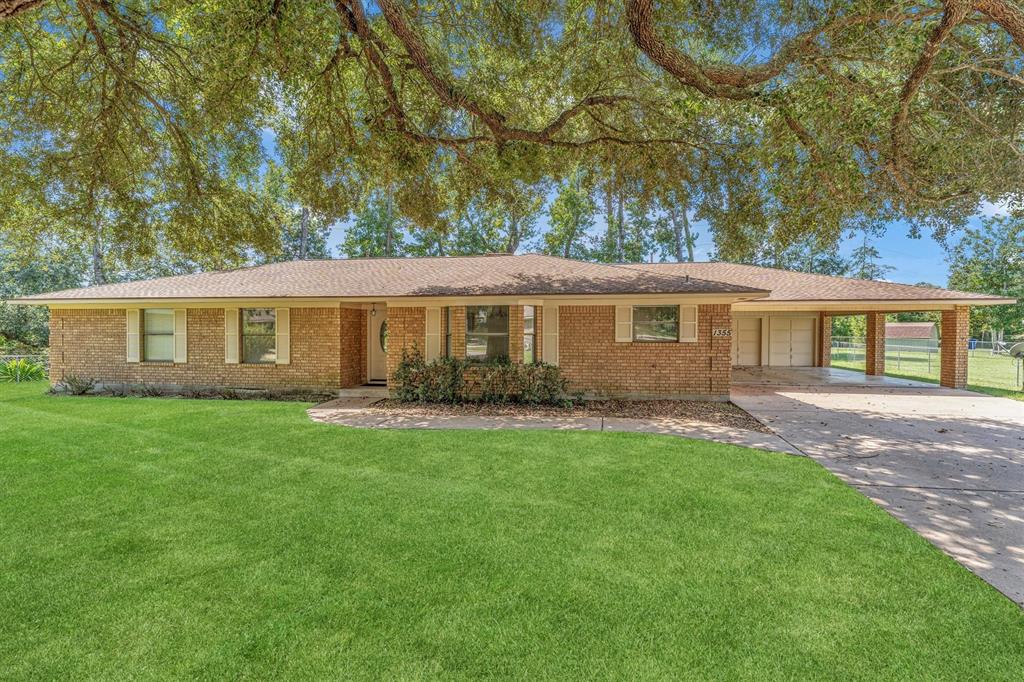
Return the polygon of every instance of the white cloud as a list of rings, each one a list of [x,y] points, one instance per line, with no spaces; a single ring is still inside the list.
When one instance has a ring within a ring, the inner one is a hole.
[[[985,217],[1007,216],[1012,209],[1021,207],[1019,203],[1015,203],[1009,199],[1005,199],[995,203],[987,201],[983,201],[979,207],[979,214]]]

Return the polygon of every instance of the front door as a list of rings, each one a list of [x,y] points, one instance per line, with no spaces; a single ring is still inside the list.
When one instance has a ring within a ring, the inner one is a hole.
[[[377,306],[368,313],[368,379],[372,382],[383,382],[387,380],[387,337],[388,333],[387,310],[385,306]]]

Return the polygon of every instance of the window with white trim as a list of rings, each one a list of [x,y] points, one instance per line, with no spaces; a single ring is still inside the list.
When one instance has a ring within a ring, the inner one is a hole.
[[[633,342],[654,343],[678,342],[680,338],[680,306],[650,306],[633,306],[632,313],[632,338]]]
[[[142,316],[143,352],[143,362],[174,362],[174,345],[175,315],[173,309],[144,309]]]
[[[242,362],[248,364],[274,364],[277,358],[276,347],[276,310],[272,308],[250,308],[240,310],[241,322],[240,328],[241,354]]]
[[[523,360],[525,364],[533,364],[537,361],[536,354],[536,310],[534,306],[526,304],[523,308],[523,328],[524,332],[523,347]]]
[[[509,306],[466,306],[466,359],[483,362],[504,361],[509,360]]]
[[[637,305],[633,306],[615,306],[615,341],[622,342],[655,343],[696,342],[698,327],[697,320],[699,308],[695,305]]]

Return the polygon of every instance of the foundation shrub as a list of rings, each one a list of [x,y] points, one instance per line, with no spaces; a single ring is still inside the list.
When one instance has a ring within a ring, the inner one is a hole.
[[[405,350],[392,378],[393,397],[402,402],[441,403],[452,404],[478,402],[497,404],[562,405],[574,401],[567,394],[568,383],[557,366],[540,363],[528,365],[508,362],[482,363],[451,358],[441,358],[427,363],[418,349]]]

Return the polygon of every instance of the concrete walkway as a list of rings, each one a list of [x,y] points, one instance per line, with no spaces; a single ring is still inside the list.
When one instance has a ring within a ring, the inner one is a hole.
[[[499,429],[628,432],[650,433],[713,441],[792,454],[800,454],[798,450],[781,438],[773,434],[715,425],[674,418],[660,418],[642,419],[606,417],[525,417],[503,416],[432,416],[426,417],[389,414],[367,408],[377,399],[352,397],[335,400],[308,409],[308,414],[314,421],[358,428],[418,429],[474,429],[495,430]]]
[[[809,455],[1016,602],[1024,606],[1024,403],[970,392],[934,387],[830,385],[805,386],[734,385],[731,399],[800,450]]]

